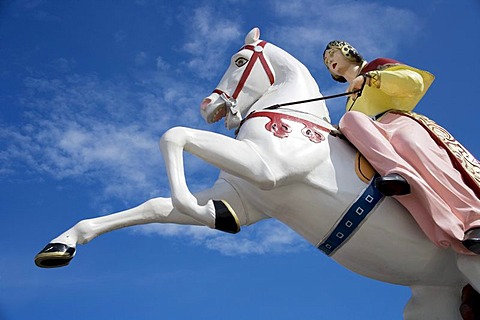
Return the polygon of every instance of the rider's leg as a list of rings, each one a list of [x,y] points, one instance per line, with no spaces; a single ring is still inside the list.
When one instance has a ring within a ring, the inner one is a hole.
[[[404,177],[410,184],[412,188],[412,194],[397,198],[412,214],[429,238],[440,246],[452,245],[458,252],[470,253],[460,242],[464,236],[464,232],[480,223],[479,215],[480,201],[462,181],[460,174],[453,166],[448,156],[429,136],[425,129],[413,120],[405,116],[387,114],[381,119],[381,123],[373,121],[364,114],[357,112],[348,112],[341,120],[341,130],[366,157],[381,175],[396,173]]]

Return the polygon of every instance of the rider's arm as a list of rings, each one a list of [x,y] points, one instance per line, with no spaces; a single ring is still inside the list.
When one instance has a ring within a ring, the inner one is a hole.
[[[424,89],[424,82],[422,76],[418,73],[412,70],[406,69],[398,69],[394,70],[382,70],[366,72],[366,85],[376,88],[391,96],[399,96],[412,97],[421,94]]]

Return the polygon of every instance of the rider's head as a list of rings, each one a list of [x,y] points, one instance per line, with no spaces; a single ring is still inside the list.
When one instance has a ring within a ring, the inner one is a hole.
[[[361,65],[365,60],[354,47],[347,42],[338,40],[334,40],[329,42],[324,50],[323,55],[324,62],[331,74],[333,79],[339,82],[346,82],[346,79],[344,77],[334,74],[331,72],[327,63],[328,59],[328,55],[330,55],[336,50],[340,51],[346,59],[356,64]]]

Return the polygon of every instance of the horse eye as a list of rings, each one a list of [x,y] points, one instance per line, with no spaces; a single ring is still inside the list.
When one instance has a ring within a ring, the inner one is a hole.
[[[246,58],[240,57],[236,59],[235,62],[235,63],[237,67],[241,67],[247,63],[249,61]]]

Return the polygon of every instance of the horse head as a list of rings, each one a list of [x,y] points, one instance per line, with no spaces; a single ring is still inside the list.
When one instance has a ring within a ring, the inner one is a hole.
[[[204,99],[201,104],[201,114],[208,123],[216,122],[225,117],[225,124],[228,129],[232,129],[238,127],[242,118],[252,111],[261,109],[275,104],[282,103],[295,98],[302,98],[306,99],[320,96],[318,86],[305,66],[288,53],[272,44],[260,39],[260,32],[259,28],[254,28],[246,35],[244,45],[232,56],[230,65],[212,94]],[[322,101],[320,106],[314,113],[323,118],[329,119],[327,109]],[[283,92],[289,92],[288,96],[276,93],[268,96],[268,92],[272,92],[282,83]],[[286,82],[294,86],[285,91]]]
[[[274,82],[274,76],[273,69],[263,53],[266,42],[260,40],[260,29],[254,28],[246,35],[244,46],[236,53],[232,57],[229,67],[214,91],[211,95],[203,100],[201,106],[201,114],[208,123],[217,122],[226,116],[226,125],[229,129],[237,127],[242,117],[247,111],[268,89]]]

